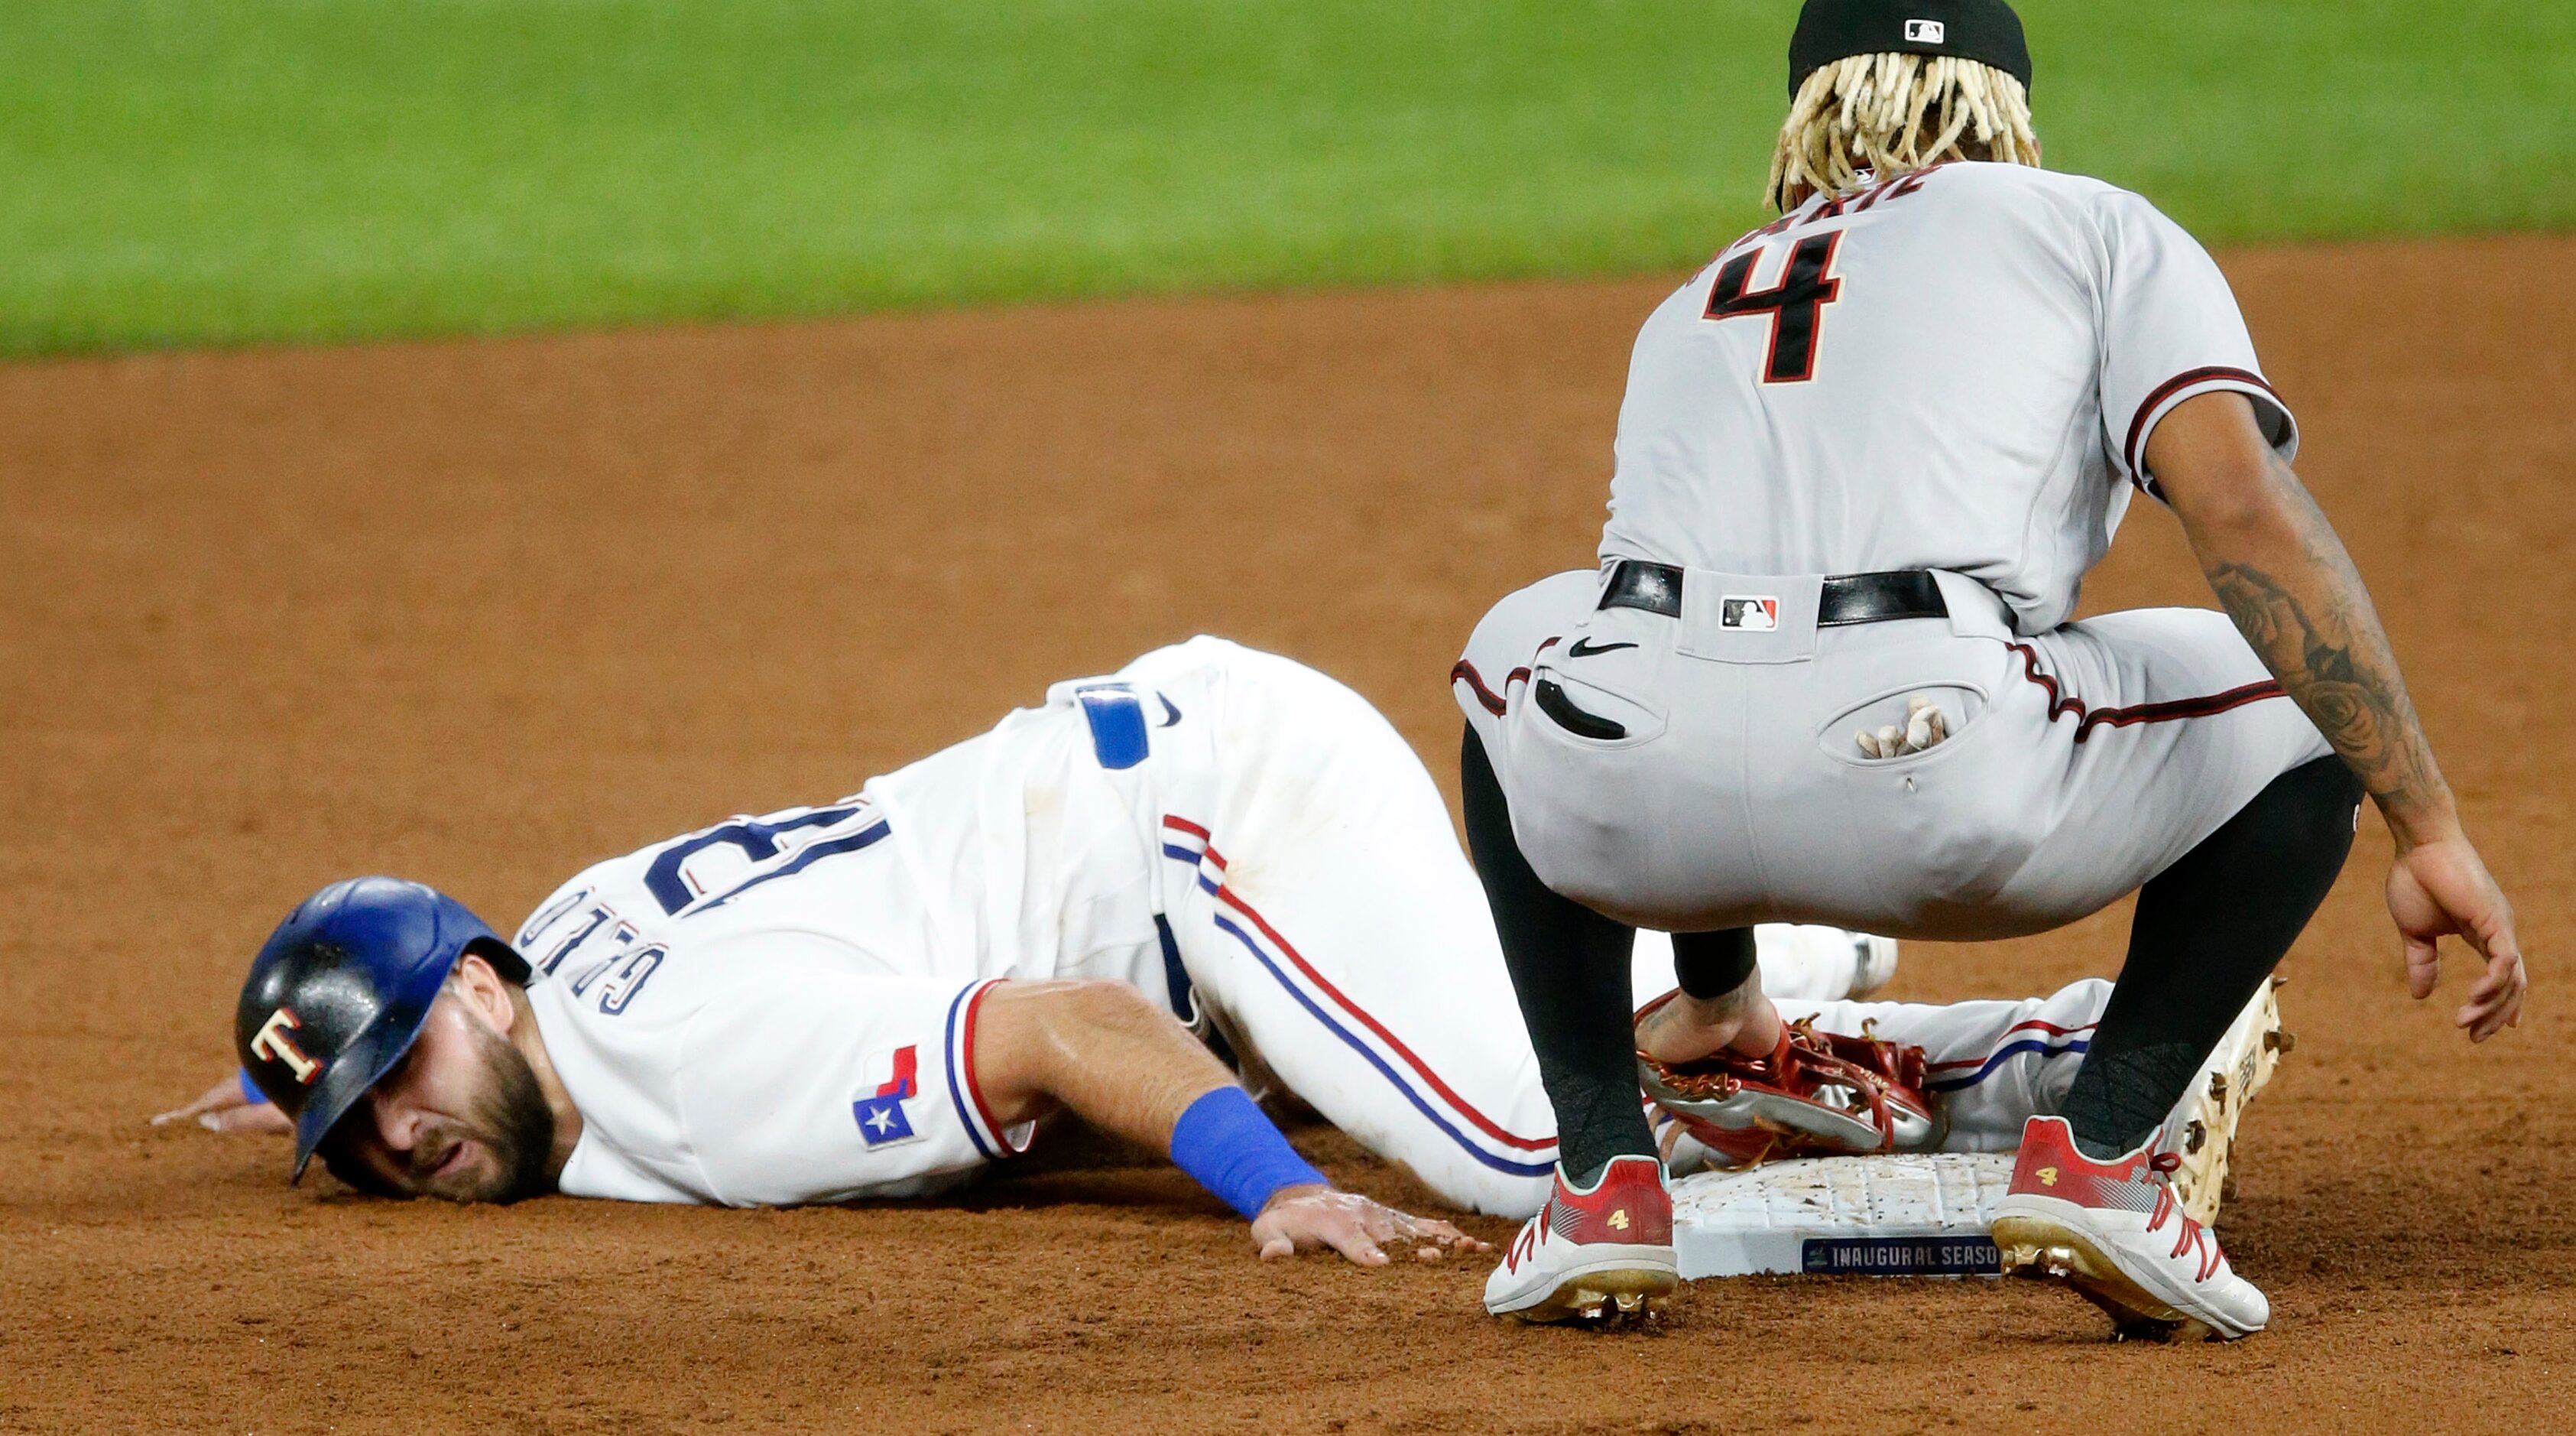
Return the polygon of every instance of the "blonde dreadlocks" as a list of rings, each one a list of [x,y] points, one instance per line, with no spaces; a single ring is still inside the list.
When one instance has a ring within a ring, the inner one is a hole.
[[[1950,56],[1880,53],[1854,56],[1820,66],[1802,83],[1778,140],[1764,201],[1784,214],[1816,192],[1838,193],[1858,186],[1863,168],[1883,178],[1928,167],[1945,159],[1976,158],[2035,166],[2040,162],[2023,83],[1984,63]]]

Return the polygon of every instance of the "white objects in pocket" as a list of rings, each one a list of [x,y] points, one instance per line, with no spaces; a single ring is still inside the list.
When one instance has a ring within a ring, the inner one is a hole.
[[[1884,724],[1874,730],[1865,726],[1855,732],[1855,741],[1863,756],[1874,759],[1898,758],[1926,751],[1948,737],[1947,721],[1941,709],[1925,694],[1908,696],[1905,725]]]

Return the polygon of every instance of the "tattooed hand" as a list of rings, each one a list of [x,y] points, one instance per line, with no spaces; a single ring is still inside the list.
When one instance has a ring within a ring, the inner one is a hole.
[[[2455,1019],[2477,1042],[2516,1022],[2527,983],[2510,907],[2461,827],[2453,795],[2441,775],[2367,591],[2340,541],[2299,480],[2266,441],[2244,395],[2221,391],[2187,399],[2162,420],[2147,444],[2146,464],[2182,523],[2214,591],[2256,653],[2364,783],[2386,818],[2398,850],[2387,888],[2388,909],[2404,940],[2409,987],[2420,1000],[2437,985],[2439,937],[2456,934],[2475,948],[2487,965]]]

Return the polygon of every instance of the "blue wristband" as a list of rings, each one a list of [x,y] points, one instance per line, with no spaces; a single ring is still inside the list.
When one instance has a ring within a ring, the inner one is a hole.
[[[1249,1220],[1256,1217],[1274,1194],[1288,1186],[1326,1183],[1326,1178],[1297,1153],[1242,1088],[1230,1085],[1209,1091],[1191,1104],[1177,1121],[1170,1141],[1173,1162]]]
[[[247,1068],[241,1068],[238,1077],[238,1085],[247,1103],[255,1105],[268,1103],[268,1099],[255,1083]]]

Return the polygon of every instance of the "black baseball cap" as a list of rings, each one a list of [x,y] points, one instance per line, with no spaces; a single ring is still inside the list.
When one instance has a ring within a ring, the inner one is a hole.
[[[1789,93],[1793,99],[1815,70],[1857,55],[1903,53],[1955,57],[1979,62],[2013,76],[2028,90],[2032,82],[2032,65],[2021,21],[2006,0],[1806,0],[1791,41]]]

